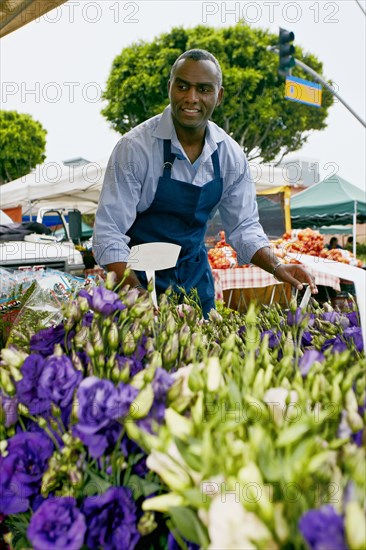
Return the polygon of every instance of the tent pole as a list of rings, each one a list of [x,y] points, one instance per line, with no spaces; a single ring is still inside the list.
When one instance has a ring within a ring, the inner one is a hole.
[[[356,258],[356,246],[357,232],[356,228],[357,222],[357,201],[354,201],[354,205],[353,224],[353,253]]]

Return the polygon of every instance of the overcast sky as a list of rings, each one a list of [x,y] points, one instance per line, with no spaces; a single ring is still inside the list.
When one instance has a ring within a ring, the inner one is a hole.
[[[323,62],[325,78],[333,80],[339,93],[365,121],[365,112],[365,30],[366,18],[356,0],[333,1],[273,1],[221,2],[179,1],[98,1],[71,1],[11,34],[1,40],[1,73],[2,109],[29,113],[47,129],[47,161],[58,161],[80,156],[92,161],[99,161],[108,157],[120,136],[109,128],[108,123],[100,113],[102,106],[100,95],[105,85],[114,58],[125,47],[138,40],[150,40],[175,26],[193,27],[201,23],[216,27],[233,25],[242,18],[255,27],[267,28],[277,34],[279,25],[295,32],[295,43],[314,54]],[[286,159],[302,157],[319,162],[319,170],[322,178],[335,172],[361,188],[365,188],[365,128],[337,101],[330,111],[327,128],[310,136],[307,144],[299,151],[289,155]],[[366,0],[359,1],[366,12]]]

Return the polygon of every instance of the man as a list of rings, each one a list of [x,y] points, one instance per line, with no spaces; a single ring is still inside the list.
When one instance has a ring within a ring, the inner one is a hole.
[[[327,250],[338,249],[342,249],[342,248],[339,244],[337,237],[332,237],[330,240],[329,244],[327,244],[325,248],[329,249]]]
[[[214,56],[205,50],[189,50],[181,55],[172,66],[168,88],[170,105],[160,114],[134,128],[122,137],[114,149],[108,165],[96,217],[93,246],[96,260],[101,265],[116,272],[119,281],[123,277],[131,246],[149,242],[172,242],[180,245],[182,249],[175,268],[156,272],[157,293],[164,292],[169,285],[182,286],[188,291],[192,288],[197,288],[204,316],[214,307],[214,287],[204,242],[207,219],[219,208],[227,240],[237,250],[239,263],[251,262],[273,274],[278,279],[301,289],[303,281],[309,283],[313,293],[317,292],[313,278],[301,266],[280,264],[271,251],[268,240],[259,224],[254,185],[251,179],[247,160],[240,146],[218,126],[209,120],[215,108],[219,106],[223,98],[222,75],[220,65]],[[147,286],[144,274],[131,272],[125,282],[136,287]]]

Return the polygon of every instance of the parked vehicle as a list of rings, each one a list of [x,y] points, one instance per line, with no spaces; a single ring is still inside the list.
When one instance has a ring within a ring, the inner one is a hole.
[[[81,235],[81,213],[77,210],[71,210],[48,208],[42,207],[38,213],[36,222],[20,223],[9,223],[3,212],[0,219],[0,266],[8,268],[22,268],[34,266],[42,266],[81,275],[85,267],[81,253],[75,247],[75,243],[79,242]],[[47,225],[47,218],[52,215],[58,218],[57,228],[63,227],[65,233],[61,236],[56,236]]]

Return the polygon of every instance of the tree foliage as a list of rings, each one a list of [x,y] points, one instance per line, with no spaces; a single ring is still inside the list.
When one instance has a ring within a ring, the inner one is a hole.
[[[38,164],[42,163],[45,159],[46,135],[46,131],[39,122],[34,120],[29,114],[22,114],[15,111],[0,111],[0,184],[6,183],[27,174]]]
[[[306,141],[311,131],[324,129],[327,112],[333,101],[332,95],[324,89],[322,107],[316,108],[284,99],[284,81],[277,75],[278,55],[266,49],[267,45],[276,45],[278,37],[266,30],[252,28],[242,22],[234,26],[217,29],[201,25],[191,29],[173,28],[171,32],[160,35],[152,42],[139,42],[125,48],[114,60],[104,95],[107,104],[102,113],[117,131],[123,134],[148,118],[161,112],[168,103],[167,86],[171,66],[181,53],[192,48],[200,48],[208,50],[218,58],[223,71],[224,101],[213,115],[213,120],[235,139],[243,148],[249,159],[260,158],[266,162],[300,148]],[[296,57],[321,74],[323,65],[317,58],[296,46]],[[296,66],[292,75],[304,78],[308,76]]]

